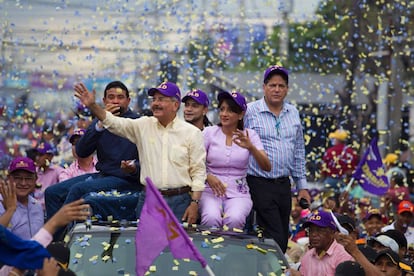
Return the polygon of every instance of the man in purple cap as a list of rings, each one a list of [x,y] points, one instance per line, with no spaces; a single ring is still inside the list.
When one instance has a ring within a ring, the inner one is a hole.
[[[335,233],[337,228],[333,218],[333,214],[325,211],[315,211],[301,227],[306,228],[309,238],[309,244],[311,249],[306,252],[301,259],[301,265],[299,271],[291,269],[290,271],[292,276],[299,275],[309,276],[320,275],[335,275],[335,268],[341,263],[348,260],[353,261],[353,257],[345,250],[344,246],[338,243],[335,239]]]
[[[59,182],[59,176],[63,169],[63,168],[59,166],[51,163],[56,152],[55,147],[51,144],[47,142],[42,142],[36,147],[37,155],[36,157],[37,173],[38,178],[37,181],[40,187],[37,188],[34,193],[34,197],[41,202],[44,208],[44,193],[47,188]]]
[[[189,122],[197,127],[202,130],[206,127],[212,125],[207,116],[208,108],[209,104],[209,100],[206,94],[201,90],[191,90],[181,99],[184,104],[184,108],[183,112],[185,121]]]
[[[30,158],[24,157],[17,157],[10,163],[8,171],[9,174],[6,183],[1,183],[0,200],[1,198],[0,211],[0,224],[7,228],[22,239],[29,239],[43,226],[44,220],[44,213],[41,204],[34,199],[31,195],[35,189],[37,178],[35,163]]]
[[[169,82],[163,82],[158,87],[152,88],[148,91],[148,95],[152,97],[151,109],[153,113],[152,117],[145,116],[134,120],[128,120],[114,116],[97,105],[95,101],[95,93],[90,93],[84,85],[80,84],[75,86],[75,96],[81,100],[83,104],[89,108],[97,118],[101,120],[104,127],[115,134],[126,138],[135,143],[143,161],[141,165],[141,182],[145,184],[145,178],[150,177],[165,199],[178,219],[186,221],[191,224],[196,222],[198,215],[198,205],[206,178],[205,158],[206,154],[203,141],[202,133],[198,128],[179,119],[177,115],[181,100],[181,93],[176,84]],[[137,214],[139,218],[145,199],[145,190],[139,196],[137,208]]]
[[[86,157],[79,157],[76,153],[76,144],[79,139],[85,134],[85,129],[75,129],[72,135],[70,136],[69,141],[72,146],[72,154],[75,160],[66,168],[59,174],[59,182],[67,180],[74,177],[90,173],[97,173],[95,166],[97,162],[96,155],[92,154]]]
[[[265,237],[271,237],[278,243],[284,253],[287,248],[289,229],[289,219],[291,208],[291,178],[295,182],[298,193],[298,200],[310,203],[310,196],[307,189],[305,162],[305,149],[303,132],[298,110],[292,105],[284,101],[288,91],[288,71],[280,66],[271,66],[264,72],[263,88],[264,94],[263,98],[249,104],[244,118],[246,127],[255,130],[260,137],[266,152],[272,162],[271,171],[267,172],[261,169],[255,159],[250,156],[247,180],[253,202],[253,208],[256,212],[259,229],[263,229]]]

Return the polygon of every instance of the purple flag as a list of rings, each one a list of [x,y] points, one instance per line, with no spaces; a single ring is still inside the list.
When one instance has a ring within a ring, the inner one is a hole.
[[[146,177],[146,195],[145,202],[141,213],[136,235],[136,274],[139,276],[144,275],[150,266],[168,244],[171,252],[175,258],[187,258],[200,262],[203,268],[208,264],[193,243],[163,198],[158,190],[154,185],[149,177]]]
[[[357,180],[363,189],[373,194],[382,195],[387,192],[389,188],[389,184],[388,179],[385,173],[385,169],[381,158],[377,144],[377,140],[378,139],[374,138],[365,152],[356,169],[353,176],[355,180]]]

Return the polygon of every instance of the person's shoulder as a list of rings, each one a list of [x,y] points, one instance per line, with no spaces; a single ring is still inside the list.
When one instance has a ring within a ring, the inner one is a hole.
[[[188,131],[192,133],[195,132],[200,132],[201,134],[201,130],[197,127],[194,125],[183,120],[179,118],[176,118],[174,122],[174,125],[180,128],[181,131]]]
[[[220,129],[220,127],[216,125],[212,125],[214,126],[209,126],[204,128],[203,133],[204,136],[209,135],[211,135],[218,132]]]
[[[296,106],[289,102],[284,102],[284,110],[285,108],[288,112],[299,113],[298,108],[297,110]]]
[[[33,195],[28,195],[28,201],[30,204],[31,208],[41,208],[43,211],[43,208],[41,202],[37,199],[32,196]]]
[[[254,101],[248,103],[247,106],[247,110],[252,109],[258,109],[262,107],[264,102],[264,98],[260,98],[262,99],[258,99]]]
[[[203,132],[208,131],[206,132],[216,131],[221,128],[217,125],[213,125],[211,126],[205,127],[203,131]]]
[[[128,109],[123,115],[122,117],[136,119],[136,118],[140,118],[140,115],[138,113],[134,112],[130,109]]]
[[[388,230],[392,230],[395,229],[394,224],[394,222],[390,224],[385,226],[381,229],[381,232],[384,232]]]

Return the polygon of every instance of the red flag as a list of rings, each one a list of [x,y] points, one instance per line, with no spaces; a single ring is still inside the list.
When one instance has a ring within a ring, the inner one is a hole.
[[[168,244],[170,248],[171,252],[175,258],[187,258],[200,262],[203,268],[207,267],[207,262],[194,245],[186,232],[180,224],[168,205],[152,182],[147,176],[146,196],[144,205],[141,213],[136,235],[136,275],[144,275],[150,266]]]

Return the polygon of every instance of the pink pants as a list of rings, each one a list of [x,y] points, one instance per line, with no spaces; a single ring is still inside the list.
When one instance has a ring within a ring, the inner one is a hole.
[[[229,227],[230,229],[234,228],[243,229],[245,225],[246,219],[250,212],[252,207],[252,201],[250,197],[227,198],[223,197],[217,197],[213,194],[205,191],[202,195],[200,202],[201,220],[201,225],[204,225],[212,227],[222,227],[225,225]]]

